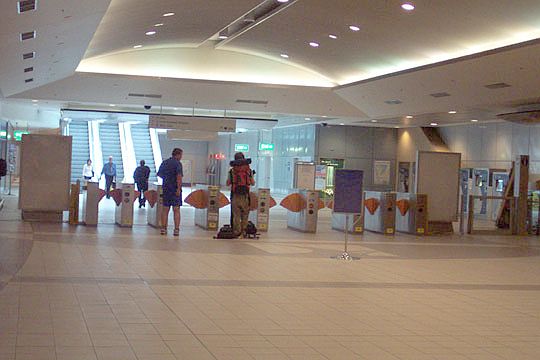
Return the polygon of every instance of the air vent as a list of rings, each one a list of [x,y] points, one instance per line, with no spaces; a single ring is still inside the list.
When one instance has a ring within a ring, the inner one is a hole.
[[[433,97],[435,98],[439,98],[452,96],[449,93],[445,92],[440,92],[438,93],[433,93],[429,95]]]
[[[33,67],[28,67],[24,69],[24,73],[32,72],[34,69]]]
[[[35,52],[31,52],[23,54],[23,60],[31,59],[35,58]]]
[[[392,99],[394,100],[389,100],[385,101],[385,103],[391,105],[395,105],[402,104],[402,101],[398,99]]]
[[[29,83],[34,81],[34,79],[32,78],[28,78],[30,79],[25,79],[25,83]]]
[[[129,93],[128,96],[131,97],[151,98],[157,99],[161,99],[162,97],[162,95],[156,94],[145,94],[133,93]]]
[[[24,40],[34,39],[36,36],[36,31],[32,31],[30,32],[21,33],[20,36],[20,41],[26,41]]]
[[[268,101],[260,100],[256,100],[242,99],[238,99],[237,98],[236,103],[253,104],[262,105],[267,105],[268,103]]]
[[[500,83],[495,83],[487,85],[485,85],[486,88],[491,89],[498,89],[510,87],[512,86],[508,84],[503,82],[498,82]]]
[[[30,11],[36,10],[37,2],[37,0],[24,0],[22,1],[18,1],[17,5],[18,7],[18,13],[20,14],[25,12]]]

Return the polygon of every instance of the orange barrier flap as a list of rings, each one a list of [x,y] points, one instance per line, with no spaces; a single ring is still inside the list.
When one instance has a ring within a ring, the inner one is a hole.
[[[102,189],[98,189],[98,204],[106,195],[106,191]]]
[[[250,211],[252,211],[257,210],[258,206],[258,196],[255,192],[251,192],[249,193],[250,199]]]
[[[372,215],[375,213],[379,206],[379,200],[378,200],[374,198],[370,198],[365,201],[365,206],[368,210],[371,215]]]
[[[399,210],[401,215],[404,216],[406,215],[409,209],[409,201],[405,199],[401,199],[396,202],[396,205]]]
[[[331,199],[327,204],[327,208],[332,209],[333,209],[334,203],[333,199],[332,201]]]
[[[290,211],[295,212],[299,212],[306,208],[307,204],[306,205],[306,201],[302,195],[298,193],[294,193],[287,196],[281,201],[280,205]]]
[[[144,192],[144,196],[147,201],[152,208],[154,207],[158,200],[158,192],[155,190],[148,190]]]
[[[318,199],[318,210],[325,208],[325,204],[323,200],[322,199]]]
[[[228,198],[222,193],[220,192],[218,196],[218,199],[219,207],[222,208],[230,204],[230,202]]]
[[[275,207],[277,204],[277,203],[274,198],[270,196],[269,201],[269,208]]]
[[[111,190],[110,193],[111,196],[115,202],[118,207],[121,204],[122,200],[122,190],[120,189],[113,189],[115,190]]]
[[[138,191],[134,191],[134,193],[133,202],[134,202],[139,198],[140,194],[140,192]]]
[[[207,208],[208,204],[208,199],[206,194],[205,191],[201,190],[197,190],[192,192],[185,198],[184,202],[194,207],[194,208],[201,209]]]

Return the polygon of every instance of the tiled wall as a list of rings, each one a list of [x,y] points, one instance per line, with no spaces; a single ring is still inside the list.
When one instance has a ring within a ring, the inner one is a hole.
[[[462,153],[462,167],[511,168],[511,162],[521,155],[530,155],[530,172],[534,175],[540,175],[540,125],[523,125],[506,122],[479,125],[455,126],[441,128],[441,133],[450,150]]]
[[[367,190],[382,191],[392,191],[395,186],[395,174],[397,151],[397,129],[363,127],[347,126],[317,126],[318,136],[318,144],[316,158],[336,158],[345,160],[345,169],[364,170],[364,188]],[[385,160],[391,162],[390,185],[386,186],[373,184],[373,164],[375,160]]]

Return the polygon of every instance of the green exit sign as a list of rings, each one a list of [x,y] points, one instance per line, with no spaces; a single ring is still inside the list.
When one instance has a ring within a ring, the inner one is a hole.
[[[14,133],[14,139],[17,141],[21,141],[22,139],[22,135],[30,133],[27,131],[15,130]]]
[[[247,144],[235,144],[235,151],[238,152],[249,152],[249,145]]]
[[[260,143],[259,146],[259,150],[262,151],[273,151],[274,149],[274,144],[270,143]]]

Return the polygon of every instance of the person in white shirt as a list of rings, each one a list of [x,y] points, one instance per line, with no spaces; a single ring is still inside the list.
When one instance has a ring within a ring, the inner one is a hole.
[[[92,162],[89,158],[86,163],[83,167],[83,178],[87,181],[91,180],[94,176],[93,165],[92,167]]]

